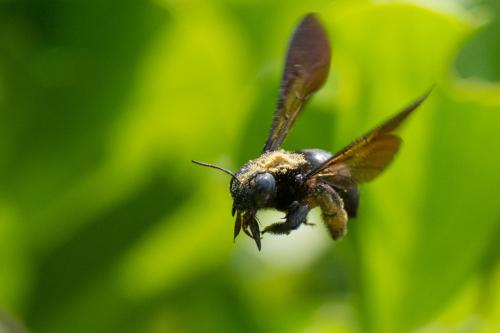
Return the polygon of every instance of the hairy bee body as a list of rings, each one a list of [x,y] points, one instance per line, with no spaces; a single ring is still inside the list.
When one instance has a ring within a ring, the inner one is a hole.
[[[240,210],[246,210],[250,208],[254,208],[252,201],[248,199],[249,194],[249,189],[253,188],[252,180],[256,174],[266,172],[272,174],[276,181],[277,189],[277,194],[273,201],[269,202],[264,206],[258,208],[272,208],[282,211],[286,211],[294,201],[303,201],[312,191],[312,182],[304,182],[306,174],[332,157],[332,153],[319,149],[305,149],[297,152],[288,152],[283,150],[275,151],[262,155],[258,158],[250,161],[240,168],[236,173],[236,177],[237,181],[231,181],[230,190],[235,200],[235,209]],[[344,202],[347,211],[350,217],[355,217],[359,201],[359,191],[357,186],[347,189],[340,188],[334,184],[328,184],[337,192]]]
[[[268,227],[264,231],[278,234],[283,233],[288,233],[303,224],[307,224],[307,215],[310,209],[318,206],[322,209],[323,218],[335,240],[341,237],[346,233],[347,216],[355,216],[358,204],[359,194],[357,186],[350,188],[339,188],[325,179],[317,178],[307,179],[306,175],[332,157],[331,153],[318,149],[306,149],[296,152],[289,152],[282,150],[265,153],[258,158],[247,163],[237,171],[230,185],[230,190],[234,200],[233,212],[244,212],[240,222],[236,224],[245,230],[256,224],[255,215],[258,209],[272,208],[286,213],[286,223],[276,223]],[[258,175],[267,175],[273,182],[273,195],[264,200],[260,201],[255,197]]]

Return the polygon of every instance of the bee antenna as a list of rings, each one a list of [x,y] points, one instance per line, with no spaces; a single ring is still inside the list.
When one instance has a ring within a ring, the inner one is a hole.
[[[207,163],[194,160],[191,161],[194,163],[203,166],[212,168],[217,169],[224,172],[225,173],[231,175],[232,179],[235,179],[239,184],[240,182],[234,173],[229,170],[219,166]]]

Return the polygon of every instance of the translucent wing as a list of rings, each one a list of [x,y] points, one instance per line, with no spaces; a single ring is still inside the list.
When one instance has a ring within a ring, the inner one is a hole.
[[[353,180],[357,183],[361,183],[370,181],[379,175],[391,162],[399,149],[401,142],[401,138],[394,132],[407,117],[426,99],[430,91],[407,107],[402,111],[381,125],[361,137],[343,149],[319,166],[308,173],[307,178],[316,175],[323,178],[327,178],[330,182],[348,185],[349,181]]]
[[[329,44],[325,30],[313,14],[306,15],[297,28],[293,36],[289,46],[285,67],[281,83],[280,95],[272,126],[263,151],[265,152],[279,149],[288,132],[300,113],[304,104],[311,95],[322,86],[326,79],[328,74],[330,63],[331,53]]]

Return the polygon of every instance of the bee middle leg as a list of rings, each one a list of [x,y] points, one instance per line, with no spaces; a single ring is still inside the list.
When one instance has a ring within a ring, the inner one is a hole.
[[[286,221],[281,223],[275,223],[268,226],[261,232],[264,233],[268,232],[274,234],[289,234],[293,230],[297,229],[302,223],[306,223],[307,216],[310,209],[308,205],[304,203],[300,203],[295,200],[288,209],[286,216]]]

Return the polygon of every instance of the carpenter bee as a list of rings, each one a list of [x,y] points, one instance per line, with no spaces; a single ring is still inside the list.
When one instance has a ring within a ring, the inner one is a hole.
[[[330,65],[331,49],[324,29],[313,13],[304,17],[296,29],[290,42],[281,84],[280,94],[271,129],[264,146],[261,156],[246,163],[235,173],[221,167],[196,161],[194,163],[218,169],[231,175],[230,190],[233,200],[232,216],[236,216],[234,231],[234,239],[242,230],[254,240],[259,250],[261,249],[261,234],[288,234],[303,224],[307,224],[307,216],[310,210],[319,206],[321,210],[323,220],[332,238],[337,241],[347,233],[347,220],[356,216],[360,196],[358,184],[370,181],[379,175],[391,162],[399,149],[402,140],[395,132],[400,125],[425,99],[430,91],[384,123],[360,137],[346,147],[334,154],[318,149],[307,149],[294,152],[290,152],[280,149],[283,141],[308,100],[325,83]],[[267,226],[261,231],[256,216],[257,210],[272,208],[286,213],[285,221]]]

